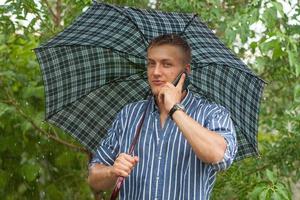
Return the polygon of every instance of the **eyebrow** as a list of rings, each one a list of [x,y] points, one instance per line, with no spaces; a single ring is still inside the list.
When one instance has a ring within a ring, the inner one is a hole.
[[[173,60],[169,59],[163,59],[159,61],[163,62],[167,62],[165,61],[171,62]],[[146,59],[149,61],[156,61],[154,59],[148,58]]]

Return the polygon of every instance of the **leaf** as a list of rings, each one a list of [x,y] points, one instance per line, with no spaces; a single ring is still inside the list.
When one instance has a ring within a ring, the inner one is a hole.
[[[235,40],[236,36],[236,31],[234,31],[230,28],[227,28],[225,33],[225,37],[227,41],[227,44],[232,45],[232,44]]]
[[[247,20],[244,20],[240,23],[242,23],[239,30],[240,30],[240,35],[242,43],[246,43],[248,39],[249,35],[249,25],[247,24]]]
[[[290,29],[289,27],[291,34],[291,35],[298,34],[300,33],[300,25],[296,24],[292,25],[290,25]]]
[[[263,21],[264,21],[266,26],[267,26],[268,29],[273,30],[274,26],[275,27],[277,20],[277,11],[275,7],[269,7],[271,8],[267,8],[264,12],[262,16]]]
[[[259,200],[265,200],[268,194],[269,190],[268,187],[267,189],[262,191],[259,196]]]
[[[32,124],[31,123],[27,121],[23,121],[20,125],[20,127],[23,133],[27,132],[29,130],[32,128]]]
[[[35,97],[42,99],[44,96],[44,86],[38,86],[36,87],[29,87],[25,89],[24,94],[24,98]]]
[[[275,191],[274,193],[273,191],[271,198],[272,196],[272,200],[282,200],[281,196],[280,195],[280,194]]]
[[[4,188],[6,185],[9,179],[9,177],[8,173],[3,170],[0,170],[0,188]]]
[[[280,183],[275,186],[277,186],[277,190],[276,190],[280,195],[282,197],[281,200],[283,198],[287,200],[289,200],[290,199],[286,188],[283,184]]]
[[[251,200],[252,198],[255,199],[259,197],[259,193],[260,195],[265,188],[266,190],[266,187],[264,186],[259,186],[255,187],[255,188],[250,194]]]
[[[300,84],[299,84],[295,86],[294,91],[294,101],[300,103]]]
[[[63,194],[55,184],[50,184],[46,189],[46,195],[47,199],[52,200],[57,200],[64,199],[64,198]]]
[[[13,142],[11,137],[1,136],[0,141],[0,153],[6,151],[12,143]]]
[[[64,152],[60,154],[55,160],[56,167],[57,166],[59,166],[63,168],[68,166],[72,166],[73,164],[74,159],[75,159],[73,154],[69,152]]]
[[[300,62],[298,61],[295,65],[296,76],[298,77],[300,74]]]
[[[283,7],[281,3],[274,1],[276,2],[272,2],[272,4],[280,14],[283,18],[285,15],[285,11],[284,13]]]
[[[0,77],[3,76],[9,79],[14,80],[15,80],[16,74],[14,71],[8,70],[6,71],[4,71],[0,72]],[[7,46],[4,46],[4,48],[7,48]]]
[[[40,170],[40,166],[36,163],[28,163],[24,165],[23,165],[21,169],[21,172],[24,177],[27,181],[31,182],[36,179],[36,178],[38,175]]]
[[[288,56],[288,58],[290,66],[295,68],[296,76],[299,76],[300,74],[300,62],[298,60],[298,53],[295,51],[291,50],[287,50]]]
[[[273,57],[276,56],[274,57],[279,57],[281,52],[282,52],[281,49],[280,41],[276,38],[272,37],[274,38],[267,40],[264,42],[260,44],[260,48],[263,54],[266,55],[271,51],[273,52]],[[275,56],[274,54],[275,51]]]
[[[268,65],[268,61],[269,59],[265,57],[257,57],[255,61],[255,62],[258,67],[258,68],[262,68],[263,69]]]
[[[268,169],[266,170],[266,174],[269,180],[273,183],[276,181],[276,177],[275,177],[273,172]]]
[[[7,104],[0,103],[0,117],[6,113],[7,111],[11,109],[10,106],[6,105]]]

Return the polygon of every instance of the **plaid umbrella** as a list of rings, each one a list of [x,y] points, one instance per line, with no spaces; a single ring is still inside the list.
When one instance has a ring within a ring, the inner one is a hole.
[[[238,147],[237,160],[245,157],[258,154],[257,147],[257,136],[259,105],[264,85],[264,81],[259,78],[240,60],[233,55],[205,24],[192,14],[169,13],[153,10],[146,10],[115,6],[95,2],[90,8],[75,20],[73,24],[46,43],[35,49],[36,54],[42,70],[46,96],[46,120],[68,132],[82,143],[86,148],[93,152],[103,138],[117,113],[125,104],[144,99],[149,89],[146,73],[146,49],[150,40],[162,34],[171,33],[179,34],[190,43],[192,50],[192,66],[190,90],[199,95],[224,106],[230,111],[237,131]]]

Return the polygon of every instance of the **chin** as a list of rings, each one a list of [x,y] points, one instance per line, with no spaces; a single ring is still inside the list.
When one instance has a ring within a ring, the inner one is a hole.
[[[160,88],[153,88],[152,86],[151,91],[154,96],[157,96],[159,92]]]
[[[153,96],[157,96],[159,92],[154,90],[154,92],[152,89],[152,94]]]

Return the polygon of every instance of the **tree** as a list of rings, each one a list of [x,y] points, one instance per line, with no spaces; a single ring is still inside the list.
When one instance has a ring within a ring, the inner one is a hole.
[[[78,143],[58,129],[44,122],[44,92],[40,69],[32,50],[56,34],[71,23],[85,8],[91,4],[90,0],[73,1],[67,0],[52,0],[32,1],[7,0],[0,8],[0,155],[0,199],[93,199],[93,195],[86,182],[88,154]],[[190,0],[157,0],[155,5],[157,9],[165,11],[188,12],[196,12],[223,41],[229,48],[234,49],[237,55],[247,61],[250,67],[267,82],[261,107],[259,137],[260,158],[250,158],[236,163],[227,171],[219,175],[213,194],[213,199],[291,199],[291,184],[299,180],[300,175],[299,171],[300,117],[300,64],[299,55],[300,41],[299,5],[293,5],[295,9],[288,14],[283,10],[283,4],[269,0],[242,1],[238,0],[227,1],[215,0],[198,1]],[[111,0],[105,2],[121,5],[125,5],[148,9],[150,5],[147,1],[121,0],[115,1]],[[261,24],[264,29],[260,32],[252,28],[255,23]],[[32,16],[27,26],[24,21],[28,16]],[[290,24],[291,19],[298,20],[298,24]],[[108,196],[109,191],[103,193],[104,198]]]

